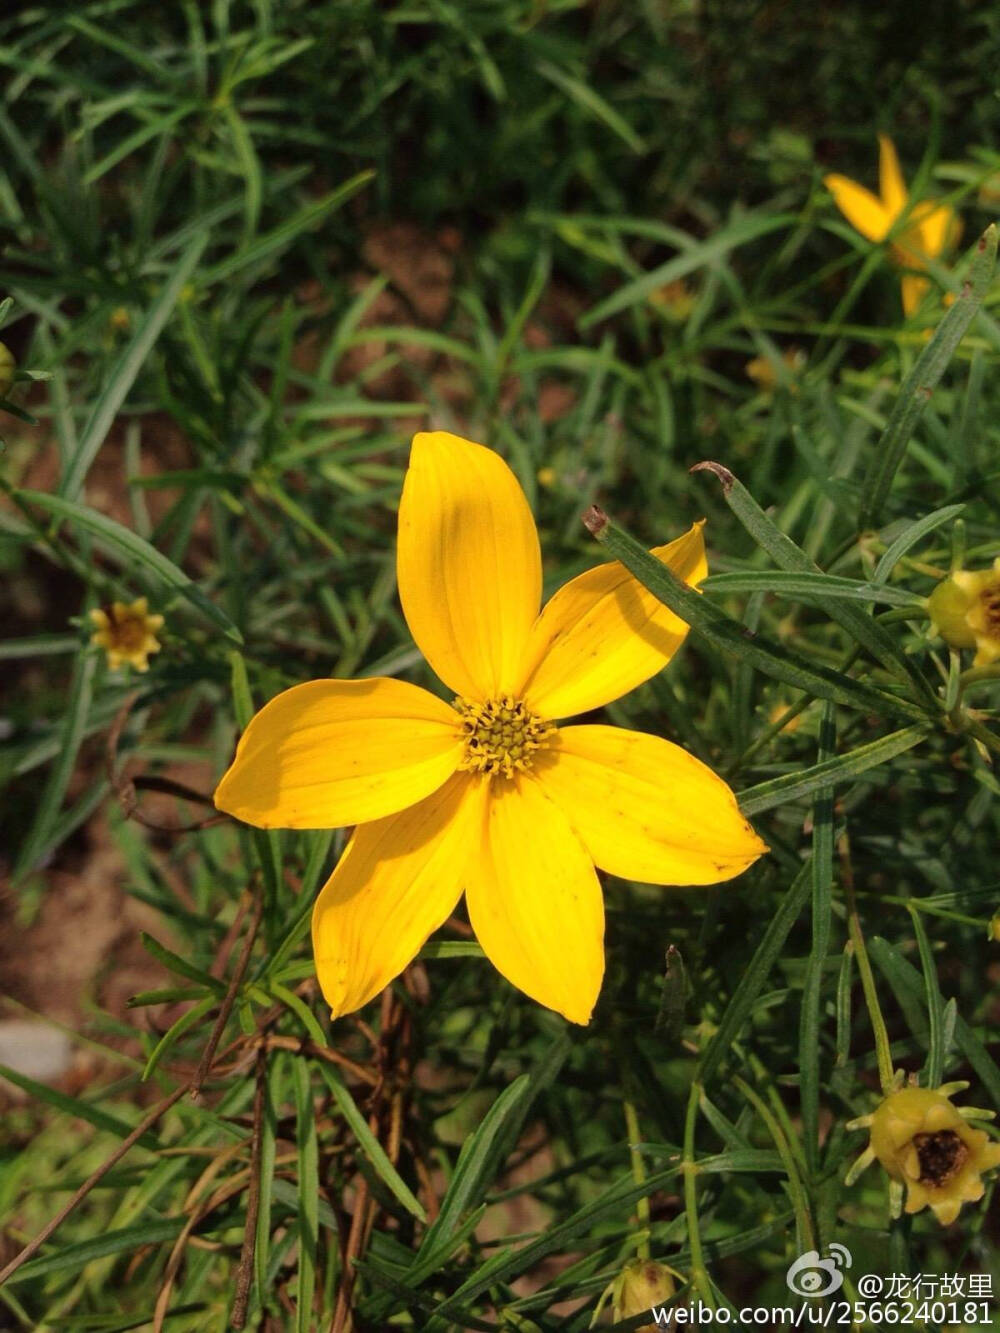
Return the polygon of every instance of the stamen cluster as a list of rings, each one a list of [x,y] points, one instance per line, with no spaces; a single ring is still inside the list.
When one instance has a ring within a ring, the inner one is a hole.
[[[532,765],[534,755],[555,730],[552,724],[530,712],[521,701],[507,695],[480,703],[458,697],[453,704],[462,717],[461,729],[465,737],[465,754],[459,766],[463,770],[510,778],[517,771],[527,771]]]

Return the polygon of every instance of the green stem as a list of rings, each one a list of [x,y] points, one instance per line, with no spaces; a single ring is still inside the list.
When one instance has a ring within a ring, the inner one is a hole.
[[[857,909],[848,839],[845,833],[840,840],[841,870],[847,904],[847,916],[849,932],[858,966],[875,1042],[879,1074],[883,1095],[888,1096],[894,1088],[894,1072],[887,1029],[879,1004],[875,982],[862,931]]]
[[[647,1175],[640,1147],[641,1135],[637,1114],[633,1103],[627,1097],[624,1101],[624,1109],[632,1175],[637,1187],[641,1187],[646,1184]],[[643,1195],[636,1203],[636,1219],[640,1230],[636,1240],[636,1249],[637,1257],[642,1260],[651,1260],[650,1237],[650,1204],[648,1195]]]
[[[702,1087],[697,1081],[692,1081],[685,1120],[682,1170],[684,1181],[684,1201],[691,1261],[691,1280],[703,1302],[711,1309],[717,1308],[715,1297],[705,1264],[700,1233],[697,1200],[697,1178],[699,1170],[695,1157],[695,1129]]]

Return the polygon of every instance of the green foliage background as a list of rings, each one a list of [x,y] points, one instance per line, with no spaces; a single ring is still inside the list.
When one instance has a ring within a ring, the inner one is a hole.
[[[14,953],[60,870],[78,867],[97,828],[114,842],[124,891],[153,910],[149,989],[117,1014],[88,1001],[81,1035],[97,1059],[84,1088],[27,1085],[0,1129],[0,1268],[163,1100],[192,1081],[214,1030],[219,1049],[197,1101],[183,1092],[0,1290],[0,1327],[65,1330],[225,1330],[245,1288],[247,1328],[586,1329],[601,1292],[645,1239],[707,1302],[786,1304],[785,1268],[802,1249],[846,1243],[860,1273],[997,1271],[990,1194],[945,1232],[927,1215],[891,1222],[884,1174],[842,1181],[864,1138],[844,1128],[878,1099],[875,1040],[847,940],[851,882],[897,1068],[970,1081],[969,1102],[1000,1108],[995,947],[986,929],[998,900],[995,688],[929,636],[920,601],[958,555],[982,567],[998,553],[999,294],[984,269],[982,310],[967,295],[927,345],[964,267],[932,266],[934,293],[908,325],[888,257],[846,227],[821,184],[828,169],[874,184],[877,130],[893,134],[914,189],[949,197],[974,244],[1000,201],[995,85],[1000,14],[971,0],[915,15],[913,6],[417,1],[105,3],[24,7],[0,25],[0,284],[13,299],[1,334],[28,372],[7,402],[0,538],[4,742],[0,754],[5,950]],[[578,517],[596,499],[643,542],[665,541],[705,514],[713,575],[702,600],[756,632],[766,660],[705,620],[666,673],[605,711],[611,720],[678,740],[731,781],[773,852],[741,880],[706,891],[607,883],[608,976],[593,1025],[577,1030],[513,992],[464,935],[443,933],[383,1004],[331,1027],[314,983],[307,939],[309,904],[343,844],[341,835],[255,834],[170,795],[180,764],[210,793],[250,712],[283,687],[319,675],[398,674],[433,687],[407,634],[394,593],[394,515],[411,432],[429,422],[493,445],[511,461],[536,509],[550,590],[600,555]],[[89,643],[88,608],[143,594],[168,620],[148,676],[110,673]],[[747,488],[726,494],[703,460],[718,460]],[[244,942],[251,944],[231,1010],[222,1006]],[[754,356],[775,368],[772,388],[746,377]],[[864,514],[878,475],[892,488],[876,515]],[[692,301],[681,311],[662,290],[680,279]]]

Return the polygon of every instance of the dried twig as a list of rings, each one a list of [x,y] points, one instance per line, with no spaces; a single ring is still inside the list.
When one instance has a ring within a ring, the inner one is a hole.
[[[199,1093],[214,1058],[217,1047],[229,1018],[239,987],[245,973],[260,922],[263,908],[263,896],[259,893],[243,946],[216,1020],[201,1058],[191,1085],[191,1095],[195,1098]]]

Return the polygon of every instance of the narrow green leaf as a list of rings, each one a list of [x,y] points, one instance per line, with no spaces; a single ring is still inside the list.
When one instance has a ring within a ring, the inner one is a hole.
[[[805,598],[819,605],[827,599],[849,600],[867,602],[878,601],[895,606],[922,605],[923,599],[908,590],[818,573],[784,573],[767,570],[756,570],[727,573],[710,576],[700,585],[702,592],[722,594],[765,592],[797,600]],[[866,617],[874,628],[879,628],[870,618]]]
[[[127,1138],[135,1127],[103,1110],[97,1106],[61,1092],[35,1080],[5,1065],[0,1063],[0,1078],[5,1079],[20,1088],[38,1101],[44,1102],[60,1111],[83,1120],[100,1130],[111,1133],[122,1139]],[[150,1134],[137,1141],[143,1146],[154,1150],[159,1146],[155,1135]]]
[[[984,299],[991,282],[996,262],[998,235],[996,224],[991,224],[977,242],[969,273],[961,293],[947,312],[903,384],[884,431],[873,452],[871,464],[864,483],[859,518],[859,530],[866,530],[877,523],[908,444],[936,386]]]
[[[7,1280],[16,1283],[67,1270],[77,1270],[96,1260],[124,1253],[134,1254],[140,1247],[159,1244],[176,1239],[184,1224],[185,1216],[155,1219],[101,1234],[85,1241],[63,1246],[58,1252],[28,1262]]]
[[[584,329],[647,299],[654,291],[703,267],[711,266],[735,248],[776,230],[793,225],[799,220],[794,214],[754,214],[740,219],[729,226],[719,229],[706,239],[693,244],[679,255],[627,284],[588,311],[577,323]]]
[[[319,1180],[318,1175],[318,1146],[309,1062],[302,1058],[293,1064],[293,1074],[296,1108],[296,1140],[298,1159],[298,1274],[296,1288],[296,1333],[309,1333],[313,1327],[313,1304],[315,1289],[315,1263],[318,1229]]]
[[[645,142],[626,120],[587,82],[574,78],[563,69],[543,59],[536,64],[537,71],[562,91],[585,112],[603,123],[619,137],[634,154],[645,152]]]
[[[358,192],[374,178],[375,170],[367,169],[357,174],[320,199],[311,203],[280,225],[206,270],[201,277],[205,284],[215,284],[229,279],[242,270],[264,263],[291,244],[298,235],[314,226]]]
[[[813,888],[811,857],[796,877],[768,923],[765,933],[740,979],[718,1026],[702,1055],[697,1076],[698,1082],[708,1085],[741,1030],[777,959],[787,937],[798,918]]]
[[[70,502],[77,499],[88,471],[139,372],[168,320],[207,243],[207,233],[201,232],[194,237],[176,264],[172,266],[169,278],[140,322],[111,373],[93,409],[60,482],[59,495]]]
[[[925,718],[926,712],[911,700],[881,691],[821,665],[816,665],[758,634],[754,634],[686,585],[665,565],[595,506],[587,515],[587,526],[594,536],[659,600],[720,651],[749,662],[765,674],[818,697],[861,710]]]
[[[895,947],[878,935],[868,941],[869,954],[895,991],[902,1007],[910,1005],[920,1008],[926,996],[926,980],[911,964],[906,961]],[[1000,1070],[981,1041],[961,1017],[956,1017],[954,1025],[954,1040],[982,1082],[995,1105],[1000,1106]]]
[[[692,472],[709,471],[720,480],[726,502],[756,543],[765,550],[786,574],[780,577],[797,574],[821,578],[825,584],[815,602],[857,642],[892,671],[912,681],[927,700],[933,700],[933,693],[917,669],[883,627],[878,624],[866,610],[844,603],[837,598],[853,596],[869,601],[901,596],[903,605],[916,601],[912,594],[883,589],[879,594],[870,593],[866,596],[859,592],[865,585],[823,574],[818,565],[780,529],[730,470],[712,461],[695,465]]]
[[[966,507],[962,503],[943,507],[910,524],[892,542],[880,559],[872,575],[872,583],[881,584],[885,582],[900,559],[926,536],[940,526],[959,517]]]
[[[921,1081],[922,1086],[937,1088],[942,1083],[947,1055],[944,1040],[944,1006],[937,980],[937,975],[930,944],[921,914],[915,907],[911,906],[909,910],[920,954],[926,1000],[928,1029],[928,1055]]]
[[[324,1062],[318,1065],[319,1071],[340,1111],[379,1178],[407,1210],[420,1221],[426,1222],[426,1212],[394,1167],[336,1071]]]
[[[37,506],[59,519],[66,519],[88,531],[114,551],[127,567],[131,564],[137,565],[169,587],[177,590],[231,639],[242,644],[242,635],[221,609],[216,606],[180,568],[141,537],[117,522],[84,506],[57,496],[31,490],[19,490],[14,493],[17,499]]]
[[[218,996],[224,995],[226,987],[222,981],[190,963],[172,951],[146,932],[141,932],[140,938],[144,948],[165,967],[172,972],[182,975],[208,989]]]
[[[92,700],[93,680],[98,658],[94,652],[81,650],[75,663],[58,750],[33,820],[21,848],[12,876],[15,885],[33,869],[48,844],[50,835],[57,822],[86,729]]]
[[[928,726],[913,725],[808,768],[761,783],[738,794],[739,807],[747,816],[817,793],[826,787],[847,781],[885,763],[921,743],[931,733]]]

